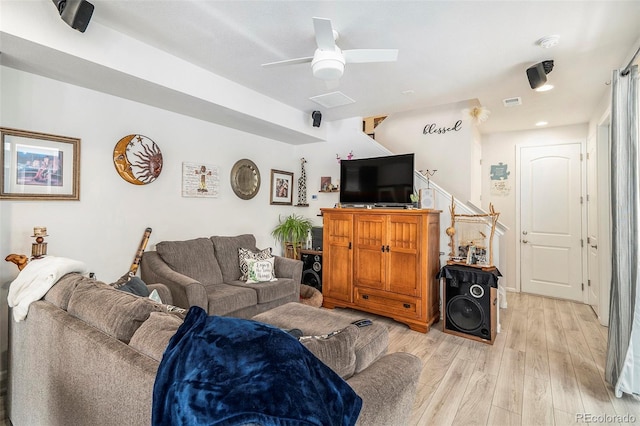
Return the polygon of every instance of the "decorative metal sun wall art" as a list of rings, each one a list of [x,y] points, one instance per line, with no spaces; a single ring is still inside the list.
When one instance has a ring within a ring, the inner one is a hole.
[[[115,167],[119,175],[126,181],[132,184],[139,185],[149,184],[158,178],[162,170],[163,164],[163,159],[161,151],[158,145],[152,140],[145,136],[137,134],[132,134],[126,136],[119,140],[114,149],[113,154],[113,159]]]

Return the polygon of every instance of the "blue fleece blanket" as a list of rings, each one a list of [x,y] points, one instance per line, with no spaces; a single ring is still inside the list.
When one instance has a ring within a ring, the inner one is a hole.
[[[346,382],[320,361],[293,337],[281,330],[258,322],[227,317],[209,316],[200,307],[191,307],[182,325],[170,341],[159,367],[153,392],[152,425],[242,425],[247,424],[291,426],[296,425],[354,425],[363,402]]]

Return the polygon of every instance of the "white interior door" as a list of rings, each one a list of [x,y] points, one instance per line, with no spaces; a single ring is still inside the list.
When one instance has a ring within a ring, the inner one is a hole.
[[[598,162],[597,141],[595,135],[589,139],[587,146],[587,163],[586,167],[587,179],[587,255],[588,273],[586,291],[587,289],[587,303],[591,305],[597,315],[599,315],[600,301],[599,262],[598,245]]]
[[[582,210],[581,187],[581,143],[559,145],[520,147],[520,264],[521,290],[530,293],[573,300],[582,301]]]

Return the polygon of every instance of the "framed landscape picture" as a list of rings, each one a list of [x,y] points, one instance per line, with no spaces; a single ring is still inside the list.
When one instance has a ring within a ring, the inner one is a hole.
[[[0,175],[0,199],[46,200],[79,200],[80,139],[6,128],[0,128],[0,136],[4,149],[0,150],[0,162],[3,166],[3,171]]]
[[[293,181],[293,173],[289,172],[271,169],[271,181],[270,204],[275,205],[292,205]]]

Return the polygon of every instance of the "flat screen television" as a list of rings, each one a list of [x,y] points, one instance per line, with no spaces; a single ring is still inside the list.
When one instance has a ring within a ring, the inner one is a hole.
[[[342,160],[340,164],[340,203],[346,205],[360,205],[382,207],[401,207],[411,204],[410,196],[414,189],[414,153],[408,154],[360,159]]]

